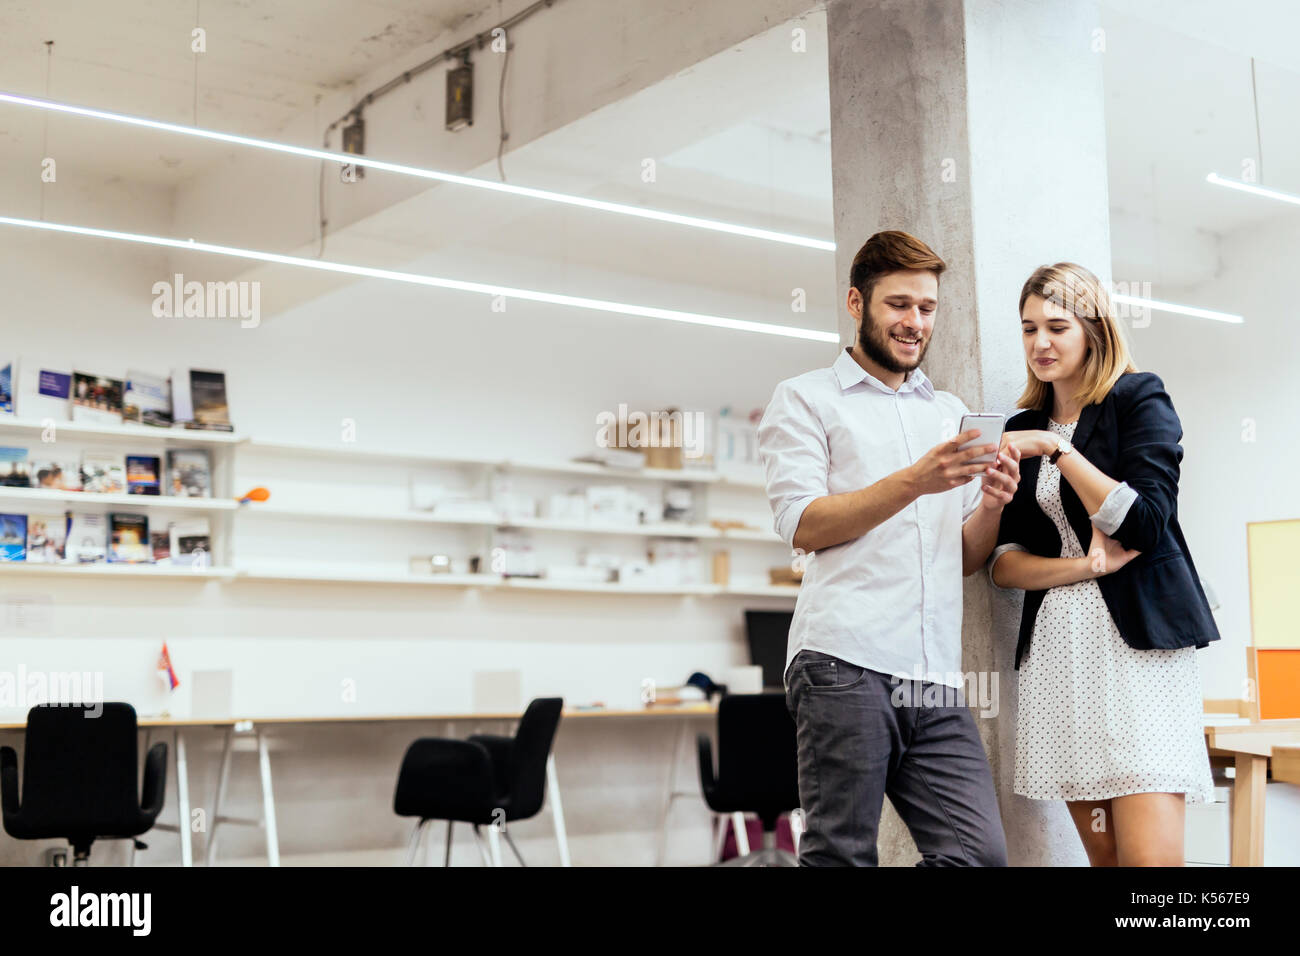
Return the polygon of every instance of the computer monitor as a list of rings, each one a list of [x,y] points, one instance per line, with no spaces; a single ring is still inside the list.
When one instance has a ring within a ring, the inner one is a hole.
[[[764,690],[784,690],[783,681],[789,631],[793,615],[792,611],[745,610],[747,640],[749,645],[751,664],[761,666]]]

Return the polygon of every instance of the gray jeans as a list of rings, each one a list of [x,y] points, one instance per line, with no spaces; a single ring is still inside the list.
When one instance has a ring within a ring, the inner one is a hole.
[[[785,677],[787,705],[796,724],[798,759],[798,789],[805,822],[798,861],[804,866],[877,865],[877,835],[883,796],[887,796],[909,830],[926,866],[1006,866],[1005,839],[988,762],[971,712],[967,706],[922,706],[922,682],[900,680],[815,651],[802,650],[794,658]],[[910,683],[914,696],[897,706],[890,698],[897,687]]]

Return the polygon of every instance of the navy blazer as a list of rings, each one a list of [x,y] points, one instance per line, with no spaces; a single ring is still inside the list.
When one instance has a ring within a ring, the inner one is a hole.
[[[1129,646],[1139,649],[1170,649],[1190,646],[1205,647],[1220,636],[1176,516],[1182,430],[1178,416],[1159,376],[1148,372],[1124,373],[1101,402],[1083,407],[1071,443],[1104,474],[1131,487],[1138,494],[1113,537],[1125,548],[1142,554],[1118,570],[1096,579],[1119,633]],[[1012,501],[1003,509],[997,544],[1017,543],[1032,554],[1055,558],[1061,555],[1061,541],[1055,525],[1036,502],[1036,487],[1042,458],[1037,456],[1021,461],[1021,480]],[[1066,518],[1085,554],[1092,539],[1090,514],[1064,476],[1059,487]],[[1038,590],[1025,593],[1015,664],[1018,669],[1046,591]],[[1006,430],[1048,430],[1050,407],[1023,411],[1009,419]]]

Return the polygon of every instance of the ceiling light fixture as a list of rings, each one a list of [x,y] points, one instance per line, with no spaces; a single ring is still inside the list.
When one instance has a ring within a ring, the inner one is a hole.
[[[0,102],[81,116],[305,157],[378,170],[623,215],[832,252],[836,244],[831,241],[715,220],[487,180],[457,174],[393,163],[362,156],[288,144],[155,120],[28,97],[0,91]]]
[[[1206,178],[1207,182],[1259,196],[1293,204],[1300,205],[1300,196],[1279,191],[1254,184],[1222,177],[1215,172],[1211,172]]]
[[[1112,293],[1110,297],[1113,302],[1149,308],[1153,310],[1167,312],[1220,321],[1235,324],[1240,324],[1245,321],[1241,315],[1232,314],[1194,307],[1168,303],[1162,301]]]
[[[340,263],[200,242],[57,223],[0,216],[0,224],[201,252],[352,275],[572,307],[576,308],[817,341],[839,343],[839,335],[835,333],[766,323],[519,288]]]

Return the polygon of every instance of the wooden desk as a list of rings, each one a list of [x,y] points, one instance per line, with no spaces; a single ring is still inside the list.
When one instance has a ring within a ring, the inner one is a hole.
[[[1233,757],[1235,774],[1232,790],[1231,866],[1259,866],[1263,864],[1265,792],[1269,759],[1274,758],[1274,778],[1300,782],[1300,718],[1205,727],[1205,734],[1212,755]]]
[[[456,721],[511,722],[521,719],[522,712],[470,713],[452,713],[337,716],[186,718],[146,716],[138,719],[138,727],[148,733],[157,730],[171,730],[177,783],[178,831],[183,866],[191,866],[193,860],[187,756],[183,730],[209,726],[223,731],[223,754],[209,819],[206,864],[214,865],[219,824],[259,825],[265,826],[267,862],[272,866],[279,866],[279,850],[269,751],[262,728],[281,725],[447,721],[450,733]],[[220,810],[230,776],[235,734],[252,733],[257,741],[263,816],[261,821],[220,816]],[[716,714],[716,707],[706,704],[626,709],[564,709],[561,721],[602,718],[661,719],[680,717],[708,717]],[[547,761],[548,794],[562,867],[571,865],[557,771],[552,752]],[[25,731],[25,722],[0,722],[0,731]],[[669,771],[669,789],[671,794],[676,766]],[[171,830],[171,825],[155,825],[156,829]]]

